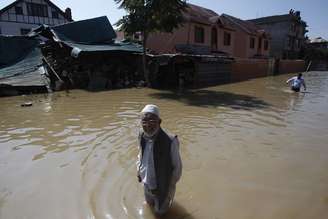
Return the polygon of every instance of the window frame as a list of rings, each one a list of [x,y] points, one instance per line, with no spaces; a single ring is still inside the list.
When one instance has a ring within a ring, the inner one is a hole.
[[[52,17],[52,18],[57,19],[59,19],[59,15],[58,11],[53,10],[51,11]],[[54,16],[55,15],[57,16]]]
[[[48,5],[36,3],[26,2],[27,9],[27,13],[29,16],[44,17],[49,17],[48,9]]]
[[[194,29],[194,39],[195,43],[199,43],[204,44],[205,42],[205,28],[201,26],[195,26]]]
[[[268,40],[264,40],[264,49],[266,52],[269,48],[269,41]]]
[[[230,46],[231,44],[231,33],[224,31],[223,35],[224,33],[223,40],[223,45],[226,46]]]
[[[23,15],[23,8],[20,6],[15,6],[15,14],[18,15]]]
[[[255,49],[255,37],[250,37],[250,49]]]
[[[258,49],[261,50],[262,48],[262,42],[263,40],[261,36],[258,40]]]

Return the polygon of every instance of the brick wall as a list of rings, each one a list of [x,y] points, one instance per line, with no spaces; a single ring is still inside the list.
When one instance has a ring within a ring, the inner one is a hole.
[[[269,66],[269,60],[263,59],[236,59],[234,63],[232,63],[231,81],[241,81],[253,78],[268,76]]]
[[[273,74],[274,69],[274,60],[264,59],[235,59],[235,62],[232,63],[231,82],[246,80],[259,77],[264,77]],[[305,60],[280,60],[278,68],[280,74],[290,73],[305,72]]]
[[[279,65],[279,72],[280,74],[291,73],[304,72],[306,67],[305,66],[305,61],[303,60],[280,60]]]

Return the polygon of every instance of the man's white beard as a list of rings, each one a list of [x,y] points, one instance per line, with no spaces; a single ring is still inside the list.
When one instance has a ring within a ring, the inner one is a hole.
[[[151,133],[148,133],[144,131],[144,133],[145,137],[150,138],[152,138],[156,133],[157,135],[157,133],[159,129],[159,127]]]

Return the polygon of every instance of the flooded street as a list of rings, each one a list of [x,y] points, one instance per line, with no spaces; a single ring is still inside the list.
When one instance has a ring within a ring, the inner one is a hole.
[[[284,82],[291,74],[264,78],[192,91],[175,92],[146,89],[128,89],[92,93],[75,89],[68,94],[62,92],[46,95],[21,96],[0,99],[0,219],[43,218],[98,219],[155,218],[144,202],[142,186],[137,182],[136,172],[137,140],[139,125],[139,112],[146,103],[155,103],[161,108],[162,127],[179,136],[183,166],[183,174],[178,184],[174,203],[166,218],[175,219],[306,219],[319,219],[328,218],[328,72],[311,72],[304,75],[308,91],[301,93],[292,93]],[[26,101],[33,101],[33,107],[20,107]]]

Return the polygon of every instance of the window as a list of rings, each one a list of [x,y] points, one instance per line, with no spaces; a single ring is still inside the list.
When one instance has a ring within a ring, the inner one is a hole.
[[[23,11],[22,7],[18,6],[15,6],[15,13],[18,15],[23,15]]]
[[[142,41],[142,33],[140,32],[136,32],[135,34],[134,32],[133,39],[133,40],[140,41]]]
[[[30,29],[26,29],[22,28],[21,30],[20,28],[21,35],[26,35],[32,30]]]
[[[265,40],[264,43],[264,50],[268,50],[269,44],[268,40]]]
[[[288,37],[288,46],[291,50],[292,49],[294,48],[295,40],[293,37]]]
[[[298,39],[296,40],[297,48],[301,48],[301,41],[302,40]]]
[[[262,47],[262,38],[259,38],[258,47],[258,49],[261,49]]]
[[[253,49],[255,48],[255,38],[251,37],[250,40],[250,48]]]
[[[27,9],[28,15],[33,16],[48,17],[48,10],[47,5],[40,4],[34,3],[26,3],[27,5]]]
[[[224,32],[224,45],[227,46],[231,45],[231,34],[227,32]]]
[[[54,18],[58,19],[59,17],[59,15],[57,11],[52,11],[52,18]]]
[[[194,36],[195,38],[195,42],[198,43],[204,43],[204,28],[202,27],[197,27],[196,25],[195,29],[195,33],[194,31],[195,36]]]
[[[295,23],[292,23],[291,26],[291,30],[292,32],[296,32],[297,26]]]

